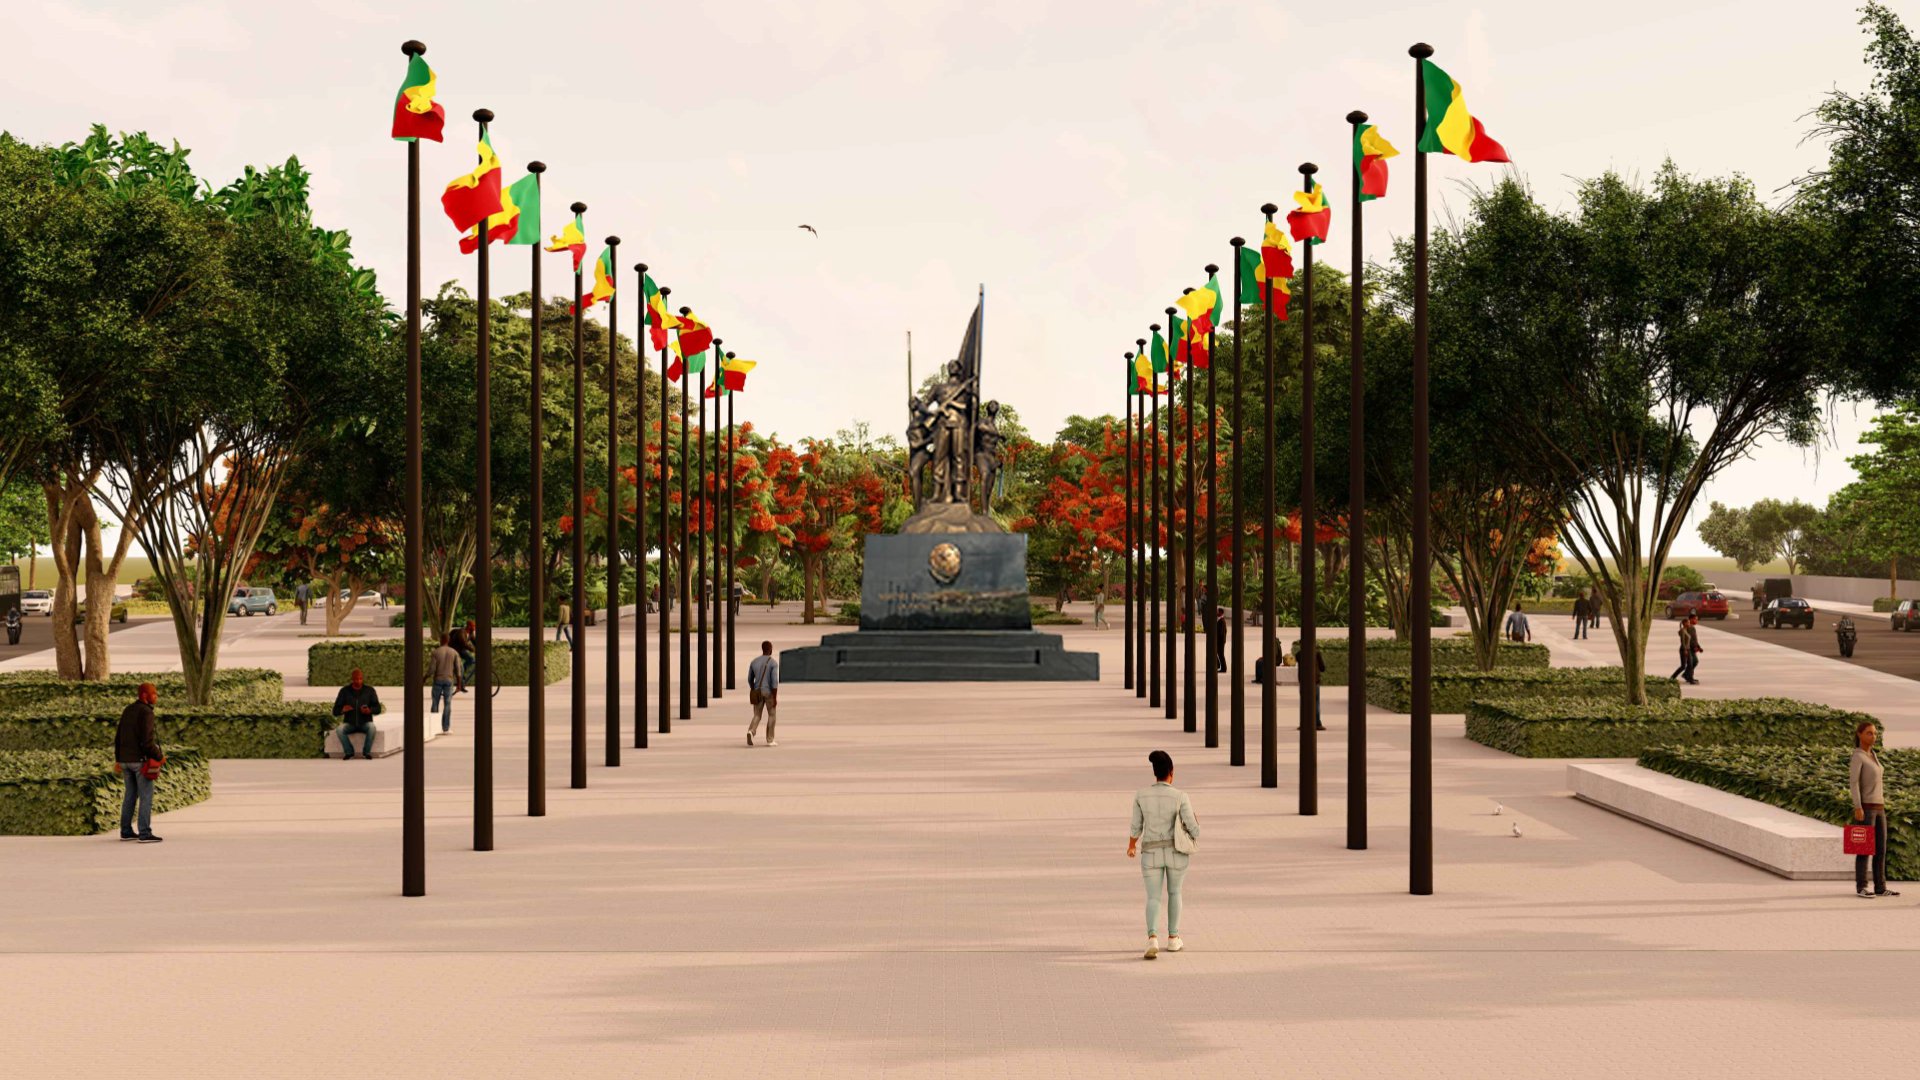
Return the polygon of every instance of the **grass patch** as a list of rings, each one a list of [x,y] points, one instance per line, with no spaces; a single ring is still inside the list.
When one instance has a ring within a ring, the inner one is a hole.
[[[1636,756],[1650,747],[1668,745],[1846,745],[1864,714],[1783,698],[1732,700],[1663,700],[1636,707],[1617,700],[1585,698],[1565,700],[1473,700],[1466,708],[1466,734],[1468,739],[1518,756],[1534,758],[1603,758]]]
[[[1475,651],[1470,636],[1456,636],[1432,640],[1431,653],[1434,671],[1477,671]],[[1544,670],[1550,667],[1550,649],[1544,644],[1500,641],[1496,657],[1496,670]],[[1392,639],[1368,639],[1366,646],[1366,656],[1369,674],[1374,670],[1410,672],[1412,652],[1411,643]],[[1318,646],[1327,667],[1322,686],[1346,686],[1348,681],[1349,644],[1343,632],[1341,637],[1321,640]],[[1297,659],[1300,653],[1297,640],[1290,647],[1291,654]]]
[[[1558,700],[1586,698],[1617,698],[1624,702],[1626,685],[1623,669],[1615,667],[1551,668],[1533,670],[1457,671],[1434,671],[1431,681],[1431,706],[1433,713],[1465,713],[1471,701],[1505,699]],[[1367,675],[1367,702],[1400,713],[1411,712],[1412,677],[1410,671],[1372,671]],[[1645,686],[1649,700],[1678,699],[1679,681],[1670,678],[1646,677]]]

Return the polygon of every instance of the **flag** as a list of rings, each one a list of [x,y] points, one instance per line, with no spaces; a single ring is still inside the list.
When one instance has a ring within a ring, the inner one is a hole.
[[[1294,240],[1316,245],[1325,241],[1330,223],[1331,212],[1322,188],[1313,177],[1309,176],[1306,191],[1294,193],[1294,198],[1300,209],[1288,213],[1288,226]]]
[[[643,277],[643,295],[647,311],[646,317],[649,328],[652,350],[657,351],[666,350],[670,344],[666,332],[679,326],[679,320],[669,312],[656,284],[649,274]]]
[[[616,291],[613,281],[613,248],[609,246],[604,248],[601,254],[596,260],[594,270],[594,283],[591,290],[584,298],[582,310],[589,309],[596,304],[607,300],[613,296]]]
[[[1224,293],[1216,274],[1211,274],[1205,289],[1214,295],[1214,305],[1209,317],[1210,329],[1216,329],[1223,323],[1224,301]]]
[[[1468,162],[1506,162],[1510,160],[1502,146],[1487,135],[1480,121],[1469,113],[1464,103],[1462,87],[1437,65],[1423,59],[1420,65],[1425,98],[1426,126],[1418,139],[1417,150],[1423,153],[1443,152],[1457,156]]]
[[[473,171],[450,182],[442,194],[443,209],[460,232],[470,232],[483,221],[502,211],[503,205],[501,165],[487,137],[483,135],[477,145],[480,161]]]
[[[1361,186],[1359,198],[1362,202],[1384,197],[1387,193],[1388,181],[1388,169],[1384,159],[1398,155],[1397,150],[1380,135],[1376,126],[1370,124],[1357,126],[1354,140],[1353,155]]]
[[[1168,371],[1170,363],[1166,342],[1158,331],[1154,330],[1151,345],[1151,364],[1155,373]]]
[[[1150,356],[1144,351],[1131,361],[1132,368],[1131,393],[1136,395],[1152,394],[1151,388],[1157,384],[1157,374]]]
[[[1177,380],[1182,369],[1191,365],[1192,361],[1189,354],[1190,337],[1187,331],[1188,321],[1175,315],[1168,334],[1173,346],[1173,353],[1170,379]]]
[[[532,244],[539,231],[538,178],[530,173],[503,192],[500,211],[489,216],[487,224],[488,241],[512,244]],[[460,238],[461,253],[471,253],[479,247],[477,233],[469,232]]]
[[[576,213],[574,220],[566,225],[561,233],[552,237],[545,250],[550,252],[571,251],[573,258],[573,269],[576,274],[580,274],[587,245],[584,235],[584,226],[583,215]]]
[[[719,364],[720,371],[713,385],[708,388],[707,397],[717,397],[743,391],[747,374],[757,366],[757,362],[728,357]]]
[[[1285,235],[1271,222],[1266,222],[1261,249],[1257,251],[1244,247],[1240,249],[1241,275],[1239,303],[1244,304],[1260,304],[1265,303],[1269,266],[1274,267],[1274,316],[1283,322],[1288,318],[1287,300],[1290,296],[1290,281],[1293,271],[1289,244]]]
[[[433,100],[436,92],[437,76],[420,55],[410,56],[407,72],[395,100],[391,135],[395,140],[412,141],[422,138],[437,142],[443,141],[444,107]]]
[[[680,379],[683,369],[696,375],[704,369],[706,352],[712,342],[712,329],[702,322],[690,310],[685,314],[674,320],[678,330],[677,338],[670,344],[674,359],[667,370],[666,377],[669,381]]]
[[[1187,321],[1187,345],[1184,351],[1186,362],[1197,368],[1204,369],[1210,368],[1210,353],[1207,333],[1199,330],[1199,322]]]
[[[1217,290],[1217,280],[1210,280],[1209,286],[1197,289],[1182,296],[1176,303],[1177,307],[1186,314],[1186,322],[1190,325],[1190,333],[1203,336],[1213,328],[1215,313],[1220,305]]]

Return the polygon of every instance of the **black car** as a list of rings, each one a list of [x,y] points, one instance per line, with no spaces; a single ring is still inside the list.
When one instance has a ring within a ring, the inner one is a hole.
[[[1920,601],[1910,600],[1903,600],[1898,603],[1891,616],[1891,627],[1897,631],[1909,631],[1920,625]]]
[[[1759,627],[1777,629],[1795,625],[1812,630],[1814,623],[1814,609],[1805,599],[1788,597],[1769,601],[1759,616]]]

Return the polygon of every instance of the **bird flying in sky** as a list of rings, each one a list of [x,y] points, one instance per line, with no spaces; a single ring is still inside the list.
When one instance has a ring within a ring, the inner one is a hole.
[[[818,234],[817,230],[812,226],[808,224],[802,224],[797,227],[804,230],[805,230],[812,234],[817,238]]]

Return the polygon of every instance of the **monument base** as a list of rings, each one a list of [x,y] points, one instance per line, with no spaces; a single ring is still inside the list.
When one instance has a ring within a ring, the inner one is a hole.
[[[820,645],[783,650],[779,657],[781,682],[1041,681],[1093,681],[1099,678],[1098,653],[1066,651],[1059,635],[1031,630],[866,630],[826,635]]]

